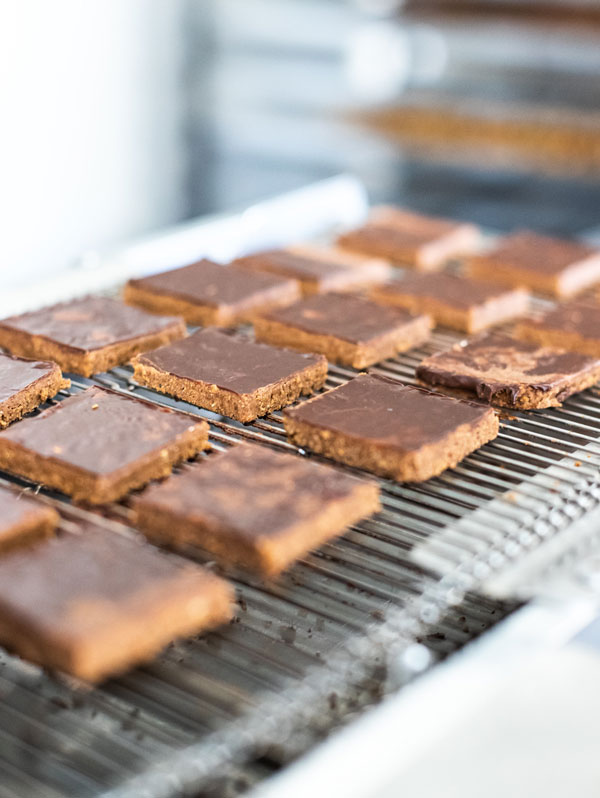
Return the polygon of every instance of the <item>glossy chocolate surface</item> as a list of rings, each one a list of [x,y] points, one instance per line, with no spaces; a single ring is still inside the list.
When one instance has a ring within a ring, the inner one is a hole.
[[[0,433],[0,447],[5,439],[34,452],[41,457],[64,462],[98,475],[109,474],[153,452],[159,453],[161,448],[171,443],[196,423],[191,416],[132,397],[94,386],[51,407],[37,416],[27,418]]]
[[[220,389],[241,395],[249,393],[287,378],[325,359],[321,355],[303,354],[258,343],[214,329],[204,329],[180,341],[139,356],[140,363],[182,378],[214,385]]]
[[[393,448],[401,452],[414,451],[426,445],[435,443],[455,432],[457,428],[466,425],[476,426],[491,410],[473,403],[439,395],[426,390],[404,385],[383,377],[363,374],[343,385],[316,398],[284,411],[285,415],[324,430],[341,433],[350,437]]]
[[[573,264],[577,263],[599,252],[579,242],[544,236],[528,231],[523,230],[503,238],[494,249],[482,256],[484,261],[542,274],[549,275],[558,274]]]
[[[292,455],[276,452],[258,446],[242,444],[191,466],[183,472],[147,489],[137,502],[150,508],[159,507],[188,520],[197,519],[208,524],[214,523],[232,530],[241,538],[251,541],[266,535],[272,536],[284,532],[297,524],[314,520],[332,502],[349,496],[359,483],[358,479],[327,466]]]
[[[565,384],[565,395],[570,395],[568,381],[578,377],[593,368],[600,368],[600,361],[588,356],[517,340],[498,332],[479,337],[464,345],[458,344],[448,351],[428,358],[417,368],[417,376],[425,382],[473,391],[482,399],[490,402],[498,392],[508,392],[514,402],[529,388],[546,392]]]
[[[466,310],[480,305],[494,298],[513,293],[514,290],[494,283],[462,277],[446,272],[440,272],[433,274],[408,274],[400,280],[389,283],[377,290],[383,294],[420,297],[424,300],[429,299],[457,309]]]
[[[378,305],[373,302],[352,295],[329,294],[313,296],[290,307],[265,314],[265,318],[314,334],[332,336],[354,343],[368,341],[396,330],[403,325],[412,323],[416,317],[404,310]]]
[[[0,321],[0,327],[17,330],[41,337],[83,352],[96,350],[114,344],[161,332],[181,322],[178,318],[153,315],[137,308],[131,307],[111,298],[96,296],[89,296],[69,302],[61,303]]]
[[[131,280],[130,285],[160,294],[176,297],[188,302],[211,306],[242,304],[254,295],[275,290],[289,285],[289,281],[281,277],[251,271],[233,266],[223,266],[204,258],[197,263],[144,278]]]
[[[6,401],[22,390],[29,387],[39,380],[56,372],[58,368],[54,363],[47,361],[36,361],[23,359],[0,352],[0,403]]]

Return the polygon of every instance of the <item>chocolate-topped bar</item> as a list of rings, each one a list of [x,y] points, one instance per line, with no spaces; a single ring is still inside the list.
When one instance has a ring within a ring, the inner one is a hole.
[[[495,324],[502,323],[525,313],[529,305],[529,295],[525,289],[511,289],[497,283],[462,277],[449,272],[442,272],[433,274],[413,274],[373,289],[370,296],[377,302],[406,308],[414,313],[426,313],[431,315],[438,324],[467,333],[477,332]]]
[[[379,509],[378,488],[374,482],[361,480],[324,465],[293,455],[276,452],[259,446],[243,444],[198,463],[158,485],[151,486],[134,502],[135,524],[153,540],[177,546],[192,544],[201,546],[227,564],[237,564],[265,575],[277,574],[298,558],[325,541],[340,534],[349,526]]]
[[[130,304],[139,306],[155,313],[182,315],[191,324],[206,326],[230,326],[250,320],[259,312],[293,303],[300,295],[300,288],[297,281],[274,275],[254,272],[232,266],[223,266],[205,259],[191,265],[142,278],[129,280],[124,289],[124,300]]]
[[[0,346],[19,356],[53,360],[65,371],[89,376],[126,362],[135,354],[186,336],[185,322],[180,318],[156,316],[106,297],[89,296],[0,320]]]
[[[559,406],[564,399],[594,384],[600,379],[600,360],[591,356],[517,340],[507,335],[492,332],[470,341],[459,343],[446,352],[439,353],[424,360],[416,370],[417,377],[425,383],[472,392],[480,399],[498,405],[524,409],[533,409]]]
[[[495,247],[486,253],[470,257],[468,264],[469,271],[474,277],[488,278],[514,286],[524,286],[533,291],[564,298],[573,296],[591,285],[600,281],[600,251],[579,242],[540,235],[529,231],[519,231],[501,239]]]
[[[207,446],[208,426],[205,421],[130,396],[94,386],[42,412],[0,432],[0,468],[64,492],[78,501],[101,503],[115,500],[151,480],[168,475],[174,464],[189,458]]]
[[[303,354],[254,342],[245,338],[214,329],[204,329],[184,340],[134,358],[134,378],[139,383],[195,405],[246,423],[292,402],[302,394],[312,393],[323,385],[327,374],[327,360],[321,355]]]
[[[47,361],[37,361],[19,358],[8,354],[0,353],[0,428],[4,428],[14,421],[22,417],[71,384],[63,378],[58,364]]]
[[[400,309],[379,306],[373,302],[356,296],[345,294],[329,294],[310,297],[288,308],[274,311],[254,320],[255,333],[258,340],[307,352],[321,352],[328,360],[357,368],[363,368],[407,350],[424,342],[429,336],[432,323],[430,317],[424,315],[416,316]]]
[[[50,507],[32,498],[27,497],[22,491],[0,486],[0,552],[4,553],[15,548],[30,544],[51,536],[58,523],[58,514]]]
[[[228,621],[232,617],[233,592],[228,583],[196,565],[162,553],[136,536],[111,532],[91,524],[81,524],[78,530],[42,543],[29,551],[12,553],[0,560],[0,642],[24,658],[48,668],[68,673],[89,682],[97,682],[150,659],[175,638],[189,636]]]
[[[264,251],[235,260],[234,265],[253,270],[270,273],[297,280],[300,283],[303,295],[309,295],[334,291],[353,291],[383,282],[390,277],[391,270],[389,264],[379,259],[363,259],[360,263],[354,258],[344,259],[338,250],[329,254],[315,248],[299,247],[294,248]]]
[[[374,209],[364,226],[341,235],[337,241],[339,246],[357,252],[386,259],[399,265],[411,267],[423,271],[435,271],[443,267],[448,261],[476,250],[480,240],[480,234],[476,225],[413,213],[399,208],[385,206]]]
[[[535,342],[540,345],[564,348],[580,353],[600,358],[600,305],[589,301],[571,301],[557,306],[539,319],[531,319],[523,320],[517,327],[515,332],[518,337]]]
[[[340,386],[284,412],[284,424],[287,435],[293,443],[345,464],[361,468],[398,481],[423,481],[455,465],[477,448],[496,437],[499,426],[497,417],[491,408],[478,404],[436,394],[426,390],[404,385],[384,377],[363,374]]]

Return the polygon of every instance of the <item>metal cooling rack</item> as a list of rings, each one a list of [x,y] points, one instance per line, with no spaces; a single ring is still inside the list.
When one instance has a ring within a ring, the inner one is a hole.
[[[563,408],[534,412],[503,413],[499,436],[451,470],[423,484],[403,485],[381,479],[383,511],[298,563],[277,582],[265,584],[239,573],[227,572],[236,583],[240,607],[235,623],[206,636],[174,645],[152,663],[92,690],[49,677],[41,670],[4,654],[0,669],[0,796],[127,796],[170,796],[203,789],[205,796],[239,794],[307,748],[336,725],[479,635],[516,606],[483,594],[491,575],[504,573],[546,541],[555,538],[600,503],[600,398],[596,387],[565,402]],[[95,383],[208,418],[214,450],[245,440],[297,452],[285,439],[279,411],[245,426],[137,386],[129,368],[122,367],[88,380],[74,375],[70,394]],[[428,344],[369,370],[411,384],[420,359],[457,341],[457,335],[437,330]],[[130,518],[126,502],[109,506],[95,521],[117,529]],[[61,497],[42,491],[53,502],[59,502],[68,522],[89,512],[66,503]],[[330,366],[327,389],[355,376],[353,370]],[[184,554],[206,564],[208,555],[190,548]]]

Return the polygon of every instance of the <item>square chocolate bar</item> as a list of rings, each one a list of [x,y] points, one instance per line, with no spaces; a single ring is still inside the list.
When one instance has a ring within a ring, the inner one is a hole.
[[[283,412],[286,433],[293,443],[342,463],[369,471],[399,481],[424,481],[459,463],[463,458],[498,435],[499,423],[493,409],[481,405],[436,394],[382,377],[363,374],[340,386]]]
[[[265,575],[277,574],[295,560],[327,540],[342,533],[346,528],[379,509],[379,489],[374,482],[358,479],[327,466],[293,455],[276,452],[259,446],[241,444],[192,466],[158,485],[150,486],[134,503],[135,524],[153,540],[172,545],[196,544],[211,552],[226,564],[237,564]]]
[[[321,355],[309,355],[256,343],[240,336],[231,335],[215,329],[204,329],[182,341],[139,356],[134,361],[134,377],[138,383],[198,406],[246,423],[291,403],[302,394],[312,393],[324,384],[327,373],[327,360]]]
[[[476,250],[480,240],[480,233],[476,225],[413,213],[399,208],[385,206],[374,209],[364,226],[341,235],[338,239],[338,246],[370,256],[383,258],[398,265],[410,267],[422,271],[437,271],[449,261],[458,257]]]
[[[4,428],[14,421],[22,417],[56,394],[62,389],[69,387],[69,381],[64,379],[58,364],[47,361],[34,361],[0,353],[0,428]]]
[[[142,278],[129,280],[124,289],[124,301],[155,313],[181,315],[190,324],[206,326],[230,326],[252,320],[257,313],[292,303],[300,296],[300,287],[297,281],[274,275],[259,273],[233,266],[222,266],[207,259],[191,265]]]
[[[153,479],[168,475],[175,464],[191,457],[207,446],[208,426],[206,422],[187,414],[98,387],[92,387],[0,433],[0,468],[64,492],[78,501],[102,503],[118,499]]]
[[[429,337],[432,324],[430,317],[423,315],[416,316],[397,308],[383,307],[360,297],[344,294],[330,294],[310,297],[288,308],[274,311],[255,319],[254,328],[257,339],[266,343],[287,347],[305,352],[317,352],[326,356],[329,361],[360,369],[405,351],[424,342]]]
[[[439,353],[424,360],[418,367],[416,373],[419,379],[431,385],[467,391],[474,394],[480,399],[498,405],[524,409],[535,409],[558,406],[568,397],[596,383],[600,377],[600,360],[592,356],[518,340],[506,335],[495,333],[484,335],[471,341],[459,343],[446,352]]]
[[[196,565],[162,553],[138,538],[115,533],[88,524],[81,525],[78,533],[70,532],[23,552],[15,552],[0,559],[0,642],[24,658],[48,668],[68,673],[90,682],[97,682],[150,659],[175,638],[193,635],[231,619],[234,593],[228,583]]]
[[[64,371],[89,376],[127,362],[133,355],[185,336],[187,332],[183,319],[157,316],[106,297],[90,296],[0,320],[0,346],[18,356],[55,361]]]

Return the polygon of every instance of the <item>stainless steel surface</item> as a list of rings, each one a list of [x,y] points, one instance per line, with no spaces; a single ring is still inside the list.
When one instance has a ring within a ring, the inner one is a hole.
[[[382,480],[383,511],[298,563],[278,581],[265,584],[240,573],[227,572],[236,582],[240,608],[234,623],[207,636],[175,644],[153,663],[91,690],[46,675],[43,671],[3,653],[0,670],[0,798],[35,796],[169,796],[204,789],[207,796],[238,794],[314,744],[335,726],[401,686],[505,617],[515,605],[514,579],[504,591],[488,591],[492,578],[500,578],[534,553],[568,538],[576,520],[586,528],[600,502],[600,399],[596,387],[565,402],[561,409],[503,413],[499,437],[465,459],[459,466],[423,484],[409,485]],[[73,375],[71,394],[97,383],[207,418],[211,425],[211,443],[216,450],[247,440],[304,455],[286,441],[279,411],[245,426],[137,386],[127,366],[88,380]],[[411,384],[420,358],[451,345],[459,336],[439,329],[428,344],[369,370]],[[127,502],[111,505],[96,521],[119,529],[130,520]],[[60,502],[67,519],[87,516],[88,510],[72,507],[62,498],[42,490],[48,501]],[[354,370],[331,366],[326,387],[334,387],[355,375]],[[209,557],[191,548],[184,554],[205,563]]]

